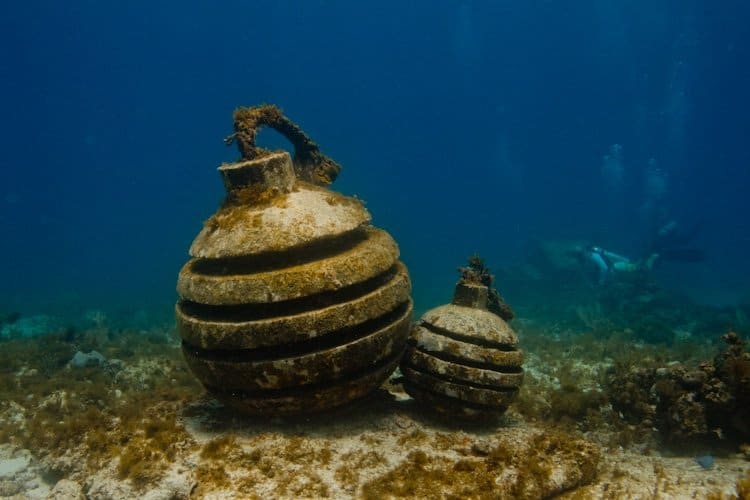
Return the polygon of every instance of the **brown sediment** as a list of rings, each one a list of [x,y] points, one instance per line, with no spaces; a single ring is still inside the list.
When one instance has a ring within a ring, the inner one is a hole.
[[[361,495],[365,498],[410,497],[425,498],[438,491],[445,497],[481,497],[491,491],[495,498],[514,498],[521,499],[546,498],[561,487],[555,483],[554,475],[561,463],[568,462],[576,466],[576,476],[568,478],[568,487],[586,484],[595,479],[600,458],[596,448],[586,442],[558,432],[547,432],[531,436],[527,442],[514,442],[500,439],[492,443],[486,443],[470,448],[464,457],[451,459],[430,454],[420,449],[410,452],[406,458],[389,471],[363,485]]]

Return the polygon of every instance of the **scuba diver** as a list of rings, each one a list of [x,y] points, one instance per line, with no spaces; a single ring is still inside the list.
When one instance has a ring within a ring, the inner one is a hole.
[[[598,272],[598,283],[603,284],[616,274],[629,273],[633,273],[651,270],[659,257],[658,253],[651,254],[646,259],[634,261],[622,255],[609,251],[597,246],[589,245],[582,250],[582,256],[587,263],[592,264],[594,269]]]
[[[625,275],[650,271],[658,261],[700,262],[706,259],[703,252],[688,245],[697,233],[697,229],[693,227],[689,232],[685,232],[680,229],[675,221],[670,221],[660,228],[648,247],[647,257],[639,260],[633,260],[619,254],[609,251],[597,246],[590,245],[583,248],[581,253],[584,261],[598,273],[598,283],[603,284],[617,275]]]

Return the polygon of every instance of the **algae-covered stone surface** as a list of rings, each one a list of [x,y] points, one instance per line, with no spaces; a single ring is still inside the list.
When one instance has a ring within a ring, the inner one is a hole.
[[[649,432],[612,408],[612,371],[637,358],[641,364],[678,362],[689,365],[692,358],[721,359],[722,344],[660,347],[637,344],[627,338],[600,339],[580,334],[550,336],[548,328],[522,319],[515,324],[528,355],[527,376],[518,399],[501,418],[477,423],[442,419],[403,392],[399,372],[369,398],[333,412],[289,418],[251,418],[231,412],[206,394],[187,369],[176,335],[169,326],[135,331],[110,328],[105,322],[86,330],[51,331],[47,335],[3,340],[0,352],[0,496],[19,498],[546,498],[740,498],[750,482],[750,447],[740,441],[718,438],[678,449],[663,442],[656,426]],[[71,364],[77,353],[101,353],[96,364]],[[697,455],[711,455],[714,463],[706,469],[693,459]]]
[[[499,497],[537,498],[561,492],[593,480],[600,460],[600,449],[592,443],[565,433],[524,426],[512,421],[503,422],[500,429],[480,428],[466,431],[435,422],[426,425],[416,414],[413,405],[382,392],[354,408],[337,413],[284,422],[251,423],[227,418],[206,407],[194,407],[200,415],[186,423],[189,431],[202,446],[198,465],[198,492],[224,491],[228,498],[234,490],[248,495],[294,497],[362,497],[367,498],[493,495]]]

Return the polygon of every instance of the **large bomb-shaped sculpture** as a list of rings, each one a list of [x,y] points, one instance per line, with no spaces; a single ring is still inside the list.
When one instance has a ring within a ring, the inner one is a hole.
[[[226,142],[239,144],[242,160],[219,167],[228,194],[221,208],[210,217],[190,248],[191,260],[181,269],[178,280],[177,323],[187,364],[211,394],[229,406],[248,414],[281,415],[323,410],[360,398],[379,386],[396,367],[406,345],[411,323],[412,305],[408,272],[398,258],[398,246],[386,232],[370,225],[370,215],[357,199],[343,196],[324,187],[336,178],[340,166],[321,153],[316,144],[274,106],[249,107],[235,111],[235,132]],[[269,152],[255,146],[256,131],[261,126],[271,126],[288,138],[295,148],[294,160],[287,152]]]
[[[523,353],[519,350],[517,336],[507,322],[513,317],[513,312],[492,286],[493,278],[479,257],[471,257],[468,267],[460,269],[462,276],[456,287],[452,303],[435,308],[425,313],[412,331],[407,349],[401,364],[405,391],[414,398],[444,414],[468,417],[485,417],[501,414],[516,397],[523,379]]]

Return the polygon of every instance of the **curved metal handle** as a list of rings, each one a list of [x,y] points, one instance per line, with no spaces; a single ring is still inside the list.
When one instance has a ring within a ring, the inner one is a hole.
[[[225,144],[230,145],[236,142],[243,160],[252,160],[270,153],[256,145],[256,138],[258,130],[264,126],[271,127],[289,140],[294,147],[293,165],[297,178],[319,185],[327,185],[334,181],[340,171],[340,165],[322,153],[316,143],[305,134],[300,127],[285,116],[276,105],[264,104],[259,106],[239,108],[233,114],[235,132],[224,140]]]

